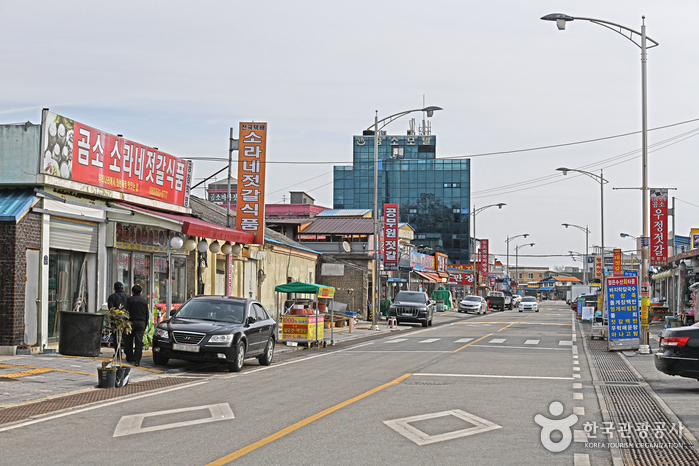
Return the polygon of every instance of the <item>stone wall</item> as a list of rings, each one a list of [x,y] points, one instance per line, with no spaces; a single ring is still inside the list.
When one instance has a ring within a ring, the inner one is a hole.
[[[317,283],[335,288],[335,301],[347,304],[347,311],[357,312],[358,318],[367,319],[367,303],[371,296],[371,292],[369,288],[370,280],[369,267],[371,263],[371,256],[342,254],[324,254],[319,258],[316,269]],[[323,263],[336,264],[344,264],[344,276],[323,276],[321,272]]]

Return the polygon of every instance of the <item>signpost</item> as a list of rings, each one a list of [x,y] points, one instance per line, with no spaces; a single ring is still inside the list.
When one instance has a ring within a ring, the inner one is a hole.
[[[607,277],[605,290],[608,307],[608,350],[636,350],[640,347],[641,324],[642,316],[639,316],[639,301],[638,278],[633,276],[630,277]]]

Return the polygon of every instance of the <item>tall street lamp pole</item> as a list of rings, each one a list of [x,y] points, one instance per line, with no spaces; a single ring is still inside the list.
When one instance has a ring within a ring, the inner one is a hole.
[[[641,317],[642,321],[648,315],[649,297],[649,250],[648,221],[649,217],[648,200],[648,181],[647,108],[647,49],[659,46],[658,42],[646,36],[645,17],[644,15],[640,33],[627,27],[614,23],[602,20],[582,17],[574,17],[563,14],[550,14],[540,18],[544,20],[555,21],[559,30],[564,30],[566,22],[576,20],[585,20],[613,30],[629,40],[641,49],[642,119],[642,217],[643,233],[642,238],[641,290],[642,304]],[[645,354],[650,354],[648,329],[641,327],[641,344],[638,352]],[[646,46],[649,40],[652,45]]]
[[[375,114],[374,131],[374,204],[373,212],[374,222],[374,256],[372,306],[372,328],[378,331],[377,322],[377,317],[379,304],[380,284],[380,266],[379,221],[378,198],[378,163],[379,159],[378,152],[380,130],[396,119],[413,112],[426,112],[428,117],[432,117],[434,111],[442,110],[442,107],[433,106],[429,106],[420,109],[416,109],[400,112],[379,120],[378,117],[378,109]],[[370,126],[367,130],[371,130]]]
[[[632,262],[632,269],[633,267],[633,261],[635,260],[635,256],[638,251],[638,240],[639,238],[632,235],[630,235],[626,233],[620,233],[620,237],[625,238],[631,238],[635,240],[636,242],[636,248],[635,248],[633,257]]]
[[[588,244],[589,244],[588,238],[590,232],[586,225],[584,228],[578,225],[564,223],[561,225],[567,228],[574,227],[586,233],[586,243],[585,256],[583,262],[583,270],[584,274],[583,279],[584,284],[588,284],[587,277],[587,259],[589,252]]]
[[[516,255],[516,259],[515,276],[517,277],[518,289],[520,284],[518,274],[518,250],[524,247],[529,246],[533,247],[536,243],[528,243],[526,244],[518,245],[515,247]]]
[[[519,237],[523,237],[526,238],[530,235],[528,234],[523,234],[510,237],[508,234],[506,241],[507,245],[507,257],[506,272],[506,276],[508,280],[508,284],[511,279],[509,275],[509,247],[510,241],[511,241]],[[508,288],[509,290],[509,285]]]
[[[480,240],[477,239],[476,232],[476,215],[486,209],[493,207],[497,207],[500,209],[507,204],[503,203],[498,203],[481,207],[477,209],[474,204],[472,213],[473,219],[473,229],[474,249],[476,240],[480,246]],[[475,272],[475,290],[474,294],[478,296],[479,282],[479,272],[478,268],[474,266]]]

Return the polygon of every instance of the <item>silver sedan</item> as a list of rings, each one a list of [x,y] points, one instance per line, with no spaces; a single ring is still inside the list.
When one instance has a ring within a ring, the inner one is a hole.
[[[470,295],[465,297],[459,302],[458,307],[458,312],[463,312],[467,313],[472,312],[476,314],[485,314],[488,307],[486,301],[483,297]]]

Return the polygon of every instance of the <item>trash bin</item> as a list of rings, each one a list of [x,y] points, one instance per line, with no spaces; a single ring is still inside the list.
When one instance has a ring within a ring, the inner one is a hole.
[[[59,353],[65,355],[73,356],[96,357],[100,355],[102,331],[103,322],[104,318],[103,314],[66,311],[59,311]]]

